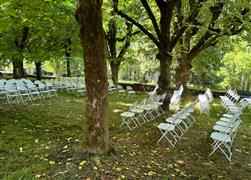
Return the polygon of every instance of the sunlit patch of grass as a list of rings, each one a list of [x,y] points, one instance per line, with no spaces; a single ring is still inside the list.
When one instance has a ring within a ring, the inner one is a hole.
[[[120,109],[114,109],[113,112],[115,113],[117,113],[124,112]]]

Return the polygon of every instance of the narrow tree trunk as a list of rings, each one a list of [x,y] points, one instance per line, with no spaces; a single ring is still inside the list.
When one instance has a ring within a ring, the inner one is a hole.
[[[115,61],[111,61],[110,64],[112,75],[112,79],[115,86],[117,87],[118,83],[118,76],[120,64],[118,63],[113,62]]]
[[[67,77],[71,77],[71,71],[70,62],[71,50],[72,52],[71,47],[71,40],[72,39],[68,38],[65,43],[65,55],[66,59],[67,71]]]
[[[18,66],[15,60],[12,62],[13,68],[13,78],[16,79],[18,78]]]
[[[71,73],[70,62],[70,58],[68,58],[70,57],[66,58],[67,68],[67,77],[71,77]]]
[[[86,96],[87,94],[86,103],[86,132],[85,134],[87,147],[86,152],[92,154],[100,154],[107,153],[109,148],[108,127],[108,116],[107,112],[108,106],[107,71],[107,62],[105,59],[105,55],[104,38],[102,22],[102,9],[101,11],[102,4],[102,0],[79,0],[79,6],[76,12],[76,18],[80,25],[80,35],[84,52],[85,76],[86,87],[87,89]]]
[[[42,69],[41,66],[41,62],[35,62],[36,70],[36,76],[37,80],[41,80],[42,76],[42,71],[41,73]]]

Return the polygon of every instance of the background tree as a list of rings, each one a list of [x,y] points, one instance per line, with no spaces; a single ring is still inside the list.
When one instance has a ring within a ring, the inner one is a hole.
[[[80,0],[78,8],[76,12],[76,18],[79,23],[80,27],[80,35],[82,43],[84,55],[85,71],[86,95],[86,131],[85,135],[87,148],[87,153],[94,154],[102,154],[107,152],[109,148],[108,125],[108,119],[107,115],[108,105],[108,101],[107,97],[108,93],[107,84],[107,62],[105,58],[105,42],[103,30],[102,17],[102,0]]]
[[[206,1],[201,5],[202,7],[197,16],[195,21],[191,24],[189,26],[183,34],[178,43],[176,49],[178,53],[177,53],[176,57],[179,64],[179,69],[176,73],[176,81],[184,86],[185,90],[187,89],[187,83],[192,65],[193,60],[202,52],[206,49],[211,46],[215,46],[219,41],[223,37],[228,36],[232,36],[240,33],[244,29],[245,23],[245,19],[247,19],[248,12],[247,5],[243,4],[236,5],[236,2],[230,2],[232,1],[224,2],[220,2]],[[177,15],[176,14],[177,19],[184,16],[184,11],[179,9]],[[190,8],[194,7],[195,2],[189,1]],[[182,26],[182,22],[178,22],[178,26]]]
[[[118,79],[119,69],[122,62],[122,61],[126,59],[124,57],[130,46],[132,37],[133,36],[141,32],[139,31],[133,31],[133,24],[127,22],[123,19],[118,16],[117,15],[115,11],[116,10],[118,5],[117,1],[111,0],[104,3],[104,7],[103,9],[107,11],[105,14],[108,19],[103,21],[108,21],[107,26],[105,23],[105,34],[108,53],[108,57],[112,75],[112,79],[115,85],[118,85]]]
[[[66,55],[65,48],[65,43],[69,38],[71,41],[71,52],[67,45],[67,55],[71,55],[72,58],[79,55],[80,48],[80,43],[77,31],[77,26],[74,19],[75,5],[75,1],[71,0],[64,1],[60,0],[53,1],[51,0],[46,1],[38,0],[33,1],[27,0],[21,1],[13,0],[14,1],[5,0],[1,5],[1,18],[0,35],[0,42],[1,60],[6,61],[10,60],[13,61],[14,68],[14,75],[20,77],[24,75],[23,64],[24,60],[30,63],[35,62],[38,74],[36,78],[41,79],[41,74],[40,72],[44,61],[48,61],[54,58],[62,57]],[[18,72],[18,66],[20,70]]]
[[[118,14],[132,23],[148,36],[155,44],[158,48],[159,51],[157,57],[160,61],[160,70],[159,85],[161,93],[167,91],[170,96],[170,84],[171,77],[170,68],[174,55],[174,51],[181,41],[186,44],[182,53],[187,51],[190,52],[188,57],[184,54],[180,55],[181,58],[186,57],[188,59],[192,59],[207,47],[213,45],[217,42],[218,38],[224,35],[237,34],[242,28],[242,20],[247,14],[249,10],[245,8],[239,9],[238,10],[240,16],[233,16],[233,19],[228,20],[225,26],[229,28],[225,31],[220,31],[215,27],[216,21],[220,15],[225,4],[232,7],[234,4],[233,2],[229,3],[225,2],[224,3],[211,1],[202,0],[204,1],[193,0],[185,1],[176,1],[172,0],[168,1],[162,0],[150,1],[144,0],[140,0],[141,3],[152,24],[150,28],[146,25],[139,22],[138,18],[130,13],[130,16],[120,10],[117,11]],[[202,23],[198,18],[202,11],[206,10],[209,9],[211,13],[211,19]],[[197,34],[195,44],[190,51],[186,50],[190,43],[190,37],[195,36]],[[191,68],[191,64],[186,61],[179,61],[182,62],[186,62],[185,66]],[[206,26],[208,30],[203,33],[201,32]],[[167,98],[165,102],[166,108],[169,103]],[[187,73],[186,73],[180,77],[187,77]],[[157,7],[157,13],[154,13]],[[124,1],[120,1],[122,5]],[[216,32],[218,36],[214,36]],[[182,39],[183,35],[186,38]],[[244,3],[238,3],[242,5]]]

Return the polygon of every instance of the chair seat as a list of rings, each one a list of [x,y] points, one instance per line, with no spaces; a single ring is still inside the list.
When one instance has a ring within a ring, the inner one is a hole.
[[[218,125],[214,125],[213,128],[213,130],[226,133],[230,133],[231,132],[231,128]]]
[[[232,127],[232,123],[223,121],[218,121],[214,124],[217,125],[228,127]]]
[[[176,129],[175,128],[175,126],[171,124],[167,123],[160,123],[157,127],[160,129],[167,131],[168,129],[168,131]]]
[[[139,108],[144,110],[147,111],[148,111],[152,110],[152,108],[148,106],[138,106]]]
[[[210,135],[210,139],[211,138],[218,141],[227,142],[231,142],[231,137],[228,135],[216,132],[214,132]]]
[[[134,113],[143,113],[145,111],[143,109],[136,108],[129,110]]]
[[[123,112],[125,113],[121,113],[120,116],[125,117],[133,117],[135,114],[131,112]]]

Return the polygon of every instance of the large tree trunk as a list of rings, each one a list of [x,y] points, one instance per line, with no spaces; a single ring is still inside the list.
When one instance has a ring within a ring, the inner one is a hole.
[[[13,78],[16,79],[18,78],[18,66],[15,60],[12,62],[13,68]]]
[[[23,60],[19,60],[18,62],[17,60],[18,74],[18,78],[25,78],[25,73],[24,69]]]
[[[15,43],[16,47],[21,54],[20,58],[18,59],[13,60],[15,61],[15,65],[17,69],[18,70],[14,73],[18,73],[16,75],[17,78],[21,78],[25,77],[25,73],[23,65],[23,61],[24,57],[23,58],[23,53],[27,45],[28,36],[29,32],[29,27],[23,27],[22,31],[22,35],[21,40],[15,39]]]
[[[188,89],[187,85],[190,73],[190,71],[192,67],[191,62],[188,58],[187,56],[183,57],[180,57],[182,58],[178,59],[179,66],[179,70],[176,73],[176,78],[177,84],[178,86],[183,85],[184,91],[185,93],[186,91],[187,93]]]
[[[79,0],[79,6],[76,12],[76,18],[80,25],[80,35],[84,52],[85,75],[85,79],[87,91],[86,93],[87,97],[86,102],[86,130],[85,134],[87,147],[86,152],[92,154],[102,154],[108,152],[109,148],[108,125],[108,113],[107,115],[108,106],[107,71],[107,62],[105,59],[105,55],[104,38],[102,22],[102,9],[101,11],[102,4],[102,0]]]
[[[42,76],[42,71],[41,73],[42,69],[41,66],[41,62],[35,62],[36,72],[36,76],[37,80],[41,80]]]
[[[112,79],[115,86],[117,87],[118,83],[118,75],[119,71],[120,63],[117,63],[113,61],[111,61],[110,64],[112,75]]]
[[[166,53],[160,51],[159,55],[160,65],[160,73],[158,81],[159,88],[158,93],[163,94],[163,93],[167,93],[167,95],[164,101],[163,107],[166,111],[167,110],[169,109],[169,105],[171,96],[170,88],[171,76],[170,69],[172,61],[172,57]]]

